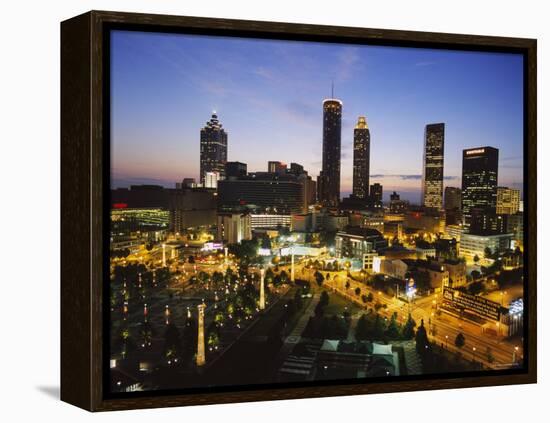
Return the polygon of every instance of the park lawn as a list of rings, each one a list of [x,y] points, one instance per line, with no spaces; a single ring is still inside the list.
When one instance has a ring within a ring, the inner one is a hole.
[[[347,307],[347,311],[352,314],[362,311],[363,309],[359,306],[337,294],[327,291],[329,295],[329,301],[328,305],[324,308],[324,315],[329,316],[335,314],[340,315],[346,310],[345,307]]]

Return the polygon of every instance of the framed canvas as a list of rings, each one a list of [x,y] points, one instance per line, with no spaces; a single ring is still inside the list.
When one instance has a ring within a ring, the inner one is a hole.
[[[61,23],[61,400],[92,411],[531,383],[536,383],[536,40],[526,39],[93,11]]]

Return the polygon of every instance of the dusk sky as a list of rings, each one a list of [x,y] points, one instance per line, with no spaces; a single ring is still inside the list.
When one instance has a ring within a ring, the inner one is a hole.
[[[332,80],[334,84],[334,96],[343,102],[341,195],[348,195],[352,187],[353,129],[359,115],[366,116],[371,135],[371,183],[381,182],[386,199],[393,189],[399,191],[403,198],[418,202],[420,198],[424,128],[427,123],[445,122],[445,144],[444,173],[446,186],[460,186],[462,149],[488,145],[499,149],[499,185],[523,188],[523,65],[521,55],[301,42],[113,31],[111,48],[112,98],[112,183],[115,188],[132,184],[153,183],[171,187],[185,177],[199,178],[199,134],[214,109],[228,134],[228,160],[248,163],[248,171],[265,171],[269,160],[301,163],[314,179],[319,175],[322,153],[322,101],[330,96]]]

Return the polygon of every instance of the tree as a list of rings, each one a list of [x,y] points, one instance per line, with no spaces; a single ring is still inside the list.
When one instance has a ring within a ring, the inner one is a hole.
[[[163,351],[165,358],[169,360],[172,360],[179,357],[182,351],[181,346],[180,335],[178,330],[176,326],[171,322],[167,327],[165,334],[165,341]]]
[[[399,338],[399,334],[400,330],[399,326],[397,322],[397,313],[394,312],[391,318],[385,333],[386,337],[393,340]]]
[[[345,286],[346,289],[349,289],[350,288],[350,284],[349,280],[347,280]]]
[[[359,340],[364,340],[368,339],[368,327],[367,320],[365,316],[366,315],[361,315],[361,316],[358,320],[356,327],[355,334],[356,339]]]
[[[324,308],[329,302],[329,296],[327,292],[325,291],[324,290],[321,294],[319,302],[320,305],[321,303]]]
[[[487,258],[491,258],[492,256],[492,251],[489,247],[485,247],[484,252],[484,257]]]
[[[273,283],[274,277],[274,273],[270,266],[266,271],[265,274],[265,281],[267,284],[272,283]]]
[[[191,358],[195,352],[197,347],[197,323],[195,319],[191,317],[187,319],[184,327],[182,333],[182,351],[183,355],[187,358]]]
[[[413,339],[415,335],[415,329],[416,323],[412,317],[410,313],[409,312],[408,318],[403,328],[402,333],[403,338],[407,340]]]
[[[302,291],[301,290],[297,290],[294,296],[294,302],[296,306],[296,309],[300,309],[303,305],[302,295]]]
[[[285,284],[289,281],[289,277],[286,271],[284,271],[284,270],[280,272],[280,275],[281,283]]]
[[[421,324],[417,331],[415,339],[416,343],[416,350],[418,354],[423,355],[425,354],[429,346],[429,343],[427,333],[424,325],[424,321],[422,318],[421,323]]]
[[[153,335],[153,330],[149,322],[145,322],[140,325],[140,327],[139,331],[141,347],[143,348],[147,348],[151,346]]]
[[[495,357],[493,356],[491,347],[487,346],[489,347],[486,348],[487,360],[489,363],[493,363],[495,359]]]
[[[316,271],[314,275],[315,278],[318,285],[319,286],[321,287],[324,281],[324,277],[321,272],[317,271]]]
[[[385,331],[385,325],[383,320],[381,319],[379,314],[376,314],[375,318],[374,323],[373,333],[374,339],[380,340],[383,338]]]
[[[473,259],[474,262],[477,263],[481,260],[480,259],[478,255],[476,254]]]
[[[465,339],[464,335],[460,332],[459,332],[456,337],[455,340],[455,346],[460,349],[465,346]]]
[[[471,275],[474,281],[475,280],[480,279],[481,277],[481,273],[477,270],[473,270],[471,273]]]

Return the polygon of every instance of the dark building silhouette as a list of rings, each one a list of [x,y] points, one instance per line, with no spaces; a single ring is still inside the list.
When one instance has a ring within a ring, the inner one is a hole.
[[[169,208],[170,230],[176,232],[181,232],[191,228],[214,225],[216,222],[216,197],[213,191],[205,188],[184,188],[181,189],[171,190],[169,198]]]
[[[128,188],[117,188],[111,190],[111,204],[112,208],[158,208],[167,209],[168,207],[170,190],[158,185],[133,185]]]
[[[374,203],[382,203],[383,193],[383,187],[382,185],[378,183],[373,183],[375,184],[370,185],[370,200]]]
[[[291,163],[290,166],[289,172],[295,175],[299,175],[305,172],[303,166],[297,163]]]
[[[246,176],[247,172],[247,164],[236,161],[232,162],[227,162],[225,167],[226,173],[226,178],[237,178],[241,177]]]
[[[494,210],[487,208],[472,208],[470,211],[470,216],[469,233],[475,235],[494,235],[507,233],[508,223],[508,215],[498,215]]]
[[[205,177],[207,172],[218,172],[220,180],[225,178],[225,168],[227,160],[227,134],[219,121],[215,111],[211,118],[200,131],[200,180],[201,184],[205,184]]]
[[[236,179],[228,179],[218,182],[218,206],[220,210],[226,210],[246,206],[252,207],[262,213],[271,214],[286,214],[301,213],[303,210],[304,201],[303,197],[304,193],[303,183],[298,178],[293,175],[279,175],[267,172],[257,172],[248,174],[248,176]]]
[[[444,123],[426,124],[425,132],[423,166],[422,195],[422,206],[441,209],[443,205],[443,179],[444,157]]]
[[[462,196],[462,192],[460,188],[456,187],[446,187],[444,193],[444,206],[445,210],[461,209]]]
[[[472,209],[478,209],[485,210],[486,213],[491,214],[496,212],[498,176],[498,149],[487,146],[463,150],[462,183],[462,208],[463,220],[466,230],[470,225],[472,214]]]
[[[390,213],[401,213],[407,210],[409,206],[409,202],[405,200],[401,200],[399,195],[396,191],[392,191],[394,192],[390,195]]]
[[[327,207],[338,207],[340,198],[340,178],[341,156],[341,133],[342,111],[342,101],[332,98],[323,100],[323,140],[322,163],[322,169],[318,180],[319,200],[321,204]]]
[[[370,154],[370,133],[365,116],[360,116],[354,130],[354,144],[353,167],[353,196],[366,201],[368,199],[369,191]]]

